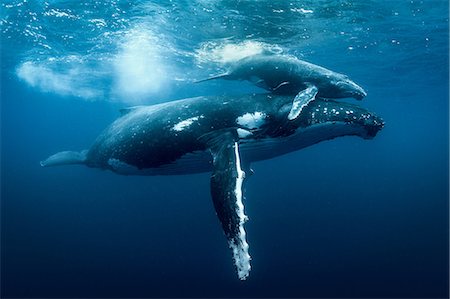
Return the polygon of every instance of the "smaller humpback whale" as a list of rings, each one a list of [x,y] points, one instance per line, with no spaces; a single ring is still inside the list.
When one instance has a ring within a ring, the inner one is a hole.
[[[41,166],[52,166],[70,164],[81,164],[91,167],[105,169],[124,175],[177,175],[212,171],[210,182],[213,204],[231,250],[239,278],[244,281],[248,276],[251,268],[249,250],[244,227],[247,217],[244,212],[243,195],[243,182],[251,175],[250,162],[269,159],[301,149],[319,142],[342,136],[357,136],[370,140],[383,128],[384,122],[374,114],[360,107],[347,103],[321,99],[309,103],[299,113],[302,102],[301,96],[296,97],[267,94],[233,97],[220,96],[191,98],[150,106],[134,107],[122,110],[122,116],[110,125],[95,141],[89,150],[78,152],[66,151],[58,153],[41,162]]]
[[[350,97],[360,100],[367,95],[364,89],[351,80],[346,75],[334,72],[323,67],[300,60],[294,56],[258,54],[253,56],[246,57],[235,62],[231,65],[228,72],[202,80],[196,81],[197,83],[215,79],[238,80],[248,80],[257,86],[279,95],[295,95],[300,92],[299,96],[303,99],[305,105],[317,97],[324,98],[345,98]]]

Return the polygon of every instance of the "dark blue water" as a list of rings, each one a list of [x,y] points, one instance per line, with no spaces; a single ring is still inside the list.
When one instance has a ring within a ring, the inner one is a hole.
[[[1,297],[427,297],[448,297],[449,96],[449,58],[448,1],[153,1],[2,1],[1,9]],[[227,62],[263,51],[290,54],[348,75],[368,91],[368,96],[360,104],[384,118],[387,126],[372,140],[348,137],[321,143],[289,155],[253,164],[255,172],[246,185],[246,212],[251,218],[246,227],[253,268],[247,281],[239,281],[209,195],[209,174],[149,177],[120,176],[110,172],[76,166],[40,168],[39,161],[58,151],[87,149],[101,130],[118,117],[120,108],[138,104],[149,104],[196,95],[237,94],[254,90],[248,83],[219,81],[196,85],[191,81],[221,72]]]

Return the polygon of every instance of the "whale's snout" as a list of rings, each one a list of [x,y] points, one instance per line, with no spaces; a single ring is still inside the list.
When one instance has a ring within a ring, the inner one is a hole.
[[[345,78],[337,83],[337,86],[342,94],[343,97],[351,97],[356,99],[357,100],[361,100],[365,97],[367,96],[367,92],[360,86],[353,81],[347,78]]]
[[[354,89],[352,93],[353,97],[358,100],[362,100],[363,98],[367,96],[367,92],[360,86],[353,82],[352,82],[354,85]]]
[[[355,98],[357,100],[361,100],[368,95],[367,94],[361,87],[361,90],[359,91],[357,91],[352,94],[353,98]]]
[[[307,106],[299,119],[303,122],[300,126],[304,128],[310,126],[314,126],[318,124],[322,124],[322,129],[327,130],[329,135],[328,136],[339,137],[337,136],[355,135],[365,139],[371,139],[375,137],[379,131],[383,129],[385,124],[384,120],[370,111],[362,107],[350,103],[346,103],[341,101],[327,100],[314,100]]]
[[[379,131],[383,129],[385,124],[384,120],[381,118],[373,114],[366,114],[364,120],[364,129],[365,127],[366,134],[362,136],[365,139],[371,139],[375,137]]]

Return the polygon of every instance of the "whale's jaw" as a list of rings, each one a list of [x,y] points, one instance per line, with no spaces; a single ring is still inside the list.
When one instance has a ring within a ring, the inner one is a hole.
[[[379,131],[384,127],[385,123],[383,119],[368,110],[357,105],[339,101],[321,99],[312,102],[305,108],[300,117],[296,120],[298,129],[305,129],[313,125],[320,124],[324,125],[324,131],[333,129],[336,124],[342,124],[350,126],[354,129],[352,130],[347,130],[340,132],[336,132],[336,137],[350,135],[354,135],[359,136],[365,139],[370,139],[376,136]]]

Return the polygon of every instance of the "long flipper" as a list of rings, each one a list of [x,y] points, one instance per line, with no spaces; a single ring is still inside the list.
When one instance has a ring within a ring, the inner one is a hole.
[[[293,120],[297,118],[300,114],[304,107],[306,107],[310,102],[314,100],[318,92],[318,88],[315,86],[311,86],[306,89],[298,93],[296,97],[294,98],[292,106],[290,111],[288,115],[288,120]]]
[[[248,218],[244,213],[243,196],[242,188],[245,177],[245,173],[242,169],[239,151],[238,137],[236,131],[221,131],[206,135],[208,145],[213,157],[213,163],[214,169],[211,178],[211,193],[215,209],[218,217],[221,223],[229,245],[232,250],[235,264],[238,273],[239,279],[244,280],[248,277],[251,268],[250,263],[251,258],[248,252],[249,247],[246,238],[246,233],[244,229],[244,224]]]

